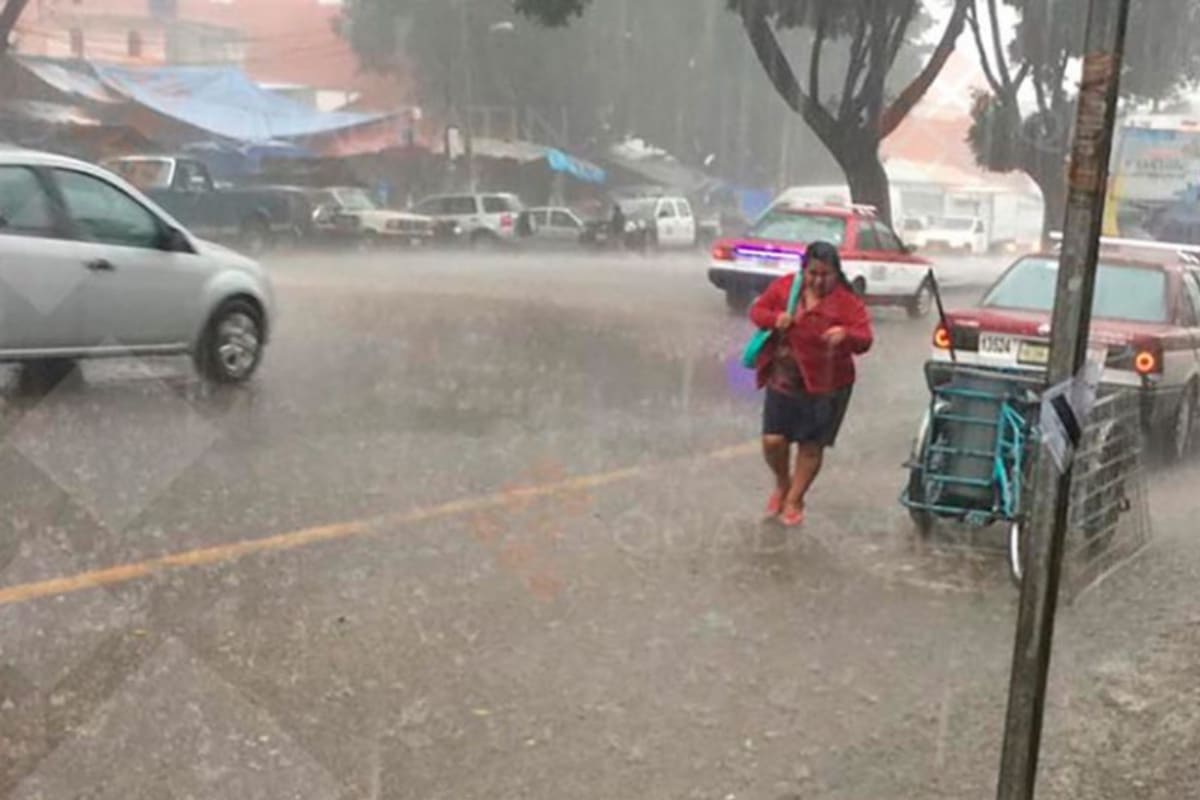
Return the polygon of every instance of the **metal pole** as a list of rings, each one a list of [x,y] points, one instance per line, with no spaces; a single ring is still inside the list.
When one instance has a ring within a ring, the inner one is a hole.
[[[0,10],[0,54],[8,51],[10,47],[10,36],[22,14],[31,0],[8,0]]]
[[[1068,198],[1054,312],[1048,385],[1053,386],[1078,375],[1085,362],[1106,189],[1130,0],[1090,0],[1083,72],[1068,182]],[[1059,476],[1052,460],[1043,453],[1038,462],[1029,553],[1020,599],[998,792],[998,800],[1031,800],[1034,796],[1046,692],[1068,514],[1071,469]]]

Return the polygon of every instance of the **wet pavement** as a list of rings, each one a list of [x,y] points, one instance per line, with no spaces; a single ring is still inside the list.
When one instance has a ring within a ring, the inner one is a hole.
[[[808,526],[788,533],[759,520],[767,483],[757,455],[758,399],[737,358],[750,326],[728,314],[699,257],[627,258],[291,255],[272,264],[283,312],[260,376],[242,390],[206,390],[182,360],[94,363],[48,393],[6,368],[0,384],[0,797],[33,798],[800,798],[965,797],[992,793],[1016,599],[999,558],[919,543],[897,501],[910,441],[927,397],[920,373],[932,324],[883,309],[840,442],[812,496]],[[1186,524],[1194,467],[1156,478],[1154,547],[1064,614],[1050,723],[1048,796],[1116,798],[1161,780],[1125,770],[1091,793],[1089,762],[1104,750],[1106,725],[1129,726],[1121,698],[1152,728],[1153,688],[1128,686],[1150,652],[1165,675],[1187,661],[1197,558]],[[969,301],[1003,260],[940,265],[951,303]]]

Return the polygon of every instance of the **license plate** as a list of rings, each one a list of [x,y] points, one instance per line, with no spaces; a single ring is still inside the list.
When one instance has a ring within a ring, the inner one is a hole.
[[[1016,341],[1011,337],[985,334],[980,336],[979,345],[979,351],[981,355],[1008,357],[1014,356],[1016,352]]]
[[[1050,345],[1032,342],[1022,342],[1019,349],[1018,362],[1025,364],[1029,364],[1042,366],[1048,364],[1050,351]]]

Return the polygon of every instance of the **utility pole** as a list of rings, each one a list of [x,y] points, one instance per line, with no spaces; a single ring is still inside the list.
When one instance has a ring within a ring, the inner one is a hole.
[[[7,0],[0,9],[0,55],[7,53],[10,47],[10,38],[17,22],[31,0]]]
[[[472,51],[469,6],[470,0],[459,0],[462,49],[462,61],[464,73],[464,89],[461,124],[464,141],[464,154],[467,178],[467,192],[474,193],[477,187],[474,153],[474,134],[472,112],[474,104],[473,73],[474,55]]]
[[[1055,386],[1080,374],[1086,360],[1106,190],[1130,0],[1090,0],[1083,71],[1068,182],[1068,197],[1053,319],[1048,386]],[[1060,475],[1044,448],[1038,460],[1030,544],[1020,600],[998,791],[998,800],[1030,800],[1034,797],[1055,618],[1069,510],[1071,471],[1069,464]]]

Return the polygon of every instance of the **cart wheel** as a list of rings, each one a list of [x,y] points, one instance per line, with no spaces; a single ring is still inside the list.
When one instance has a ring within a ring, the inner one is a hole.
[[[1024,574],[1025,560],[1027,553],[1026,526],[1019,522],[1010,522],[1008,536],[1008,560],[1010,576],[1014,584],[1018,587],[1022,585]]]
[[[911,507],[908,509],[910,517],[922,538],[928,538],[933,532],[935,521],[933,514],[927,511]],[[923,470],[918,467],[910,468],[908,491],[908,496],[910,500],[920,503],[925,502],[925,484]]]

